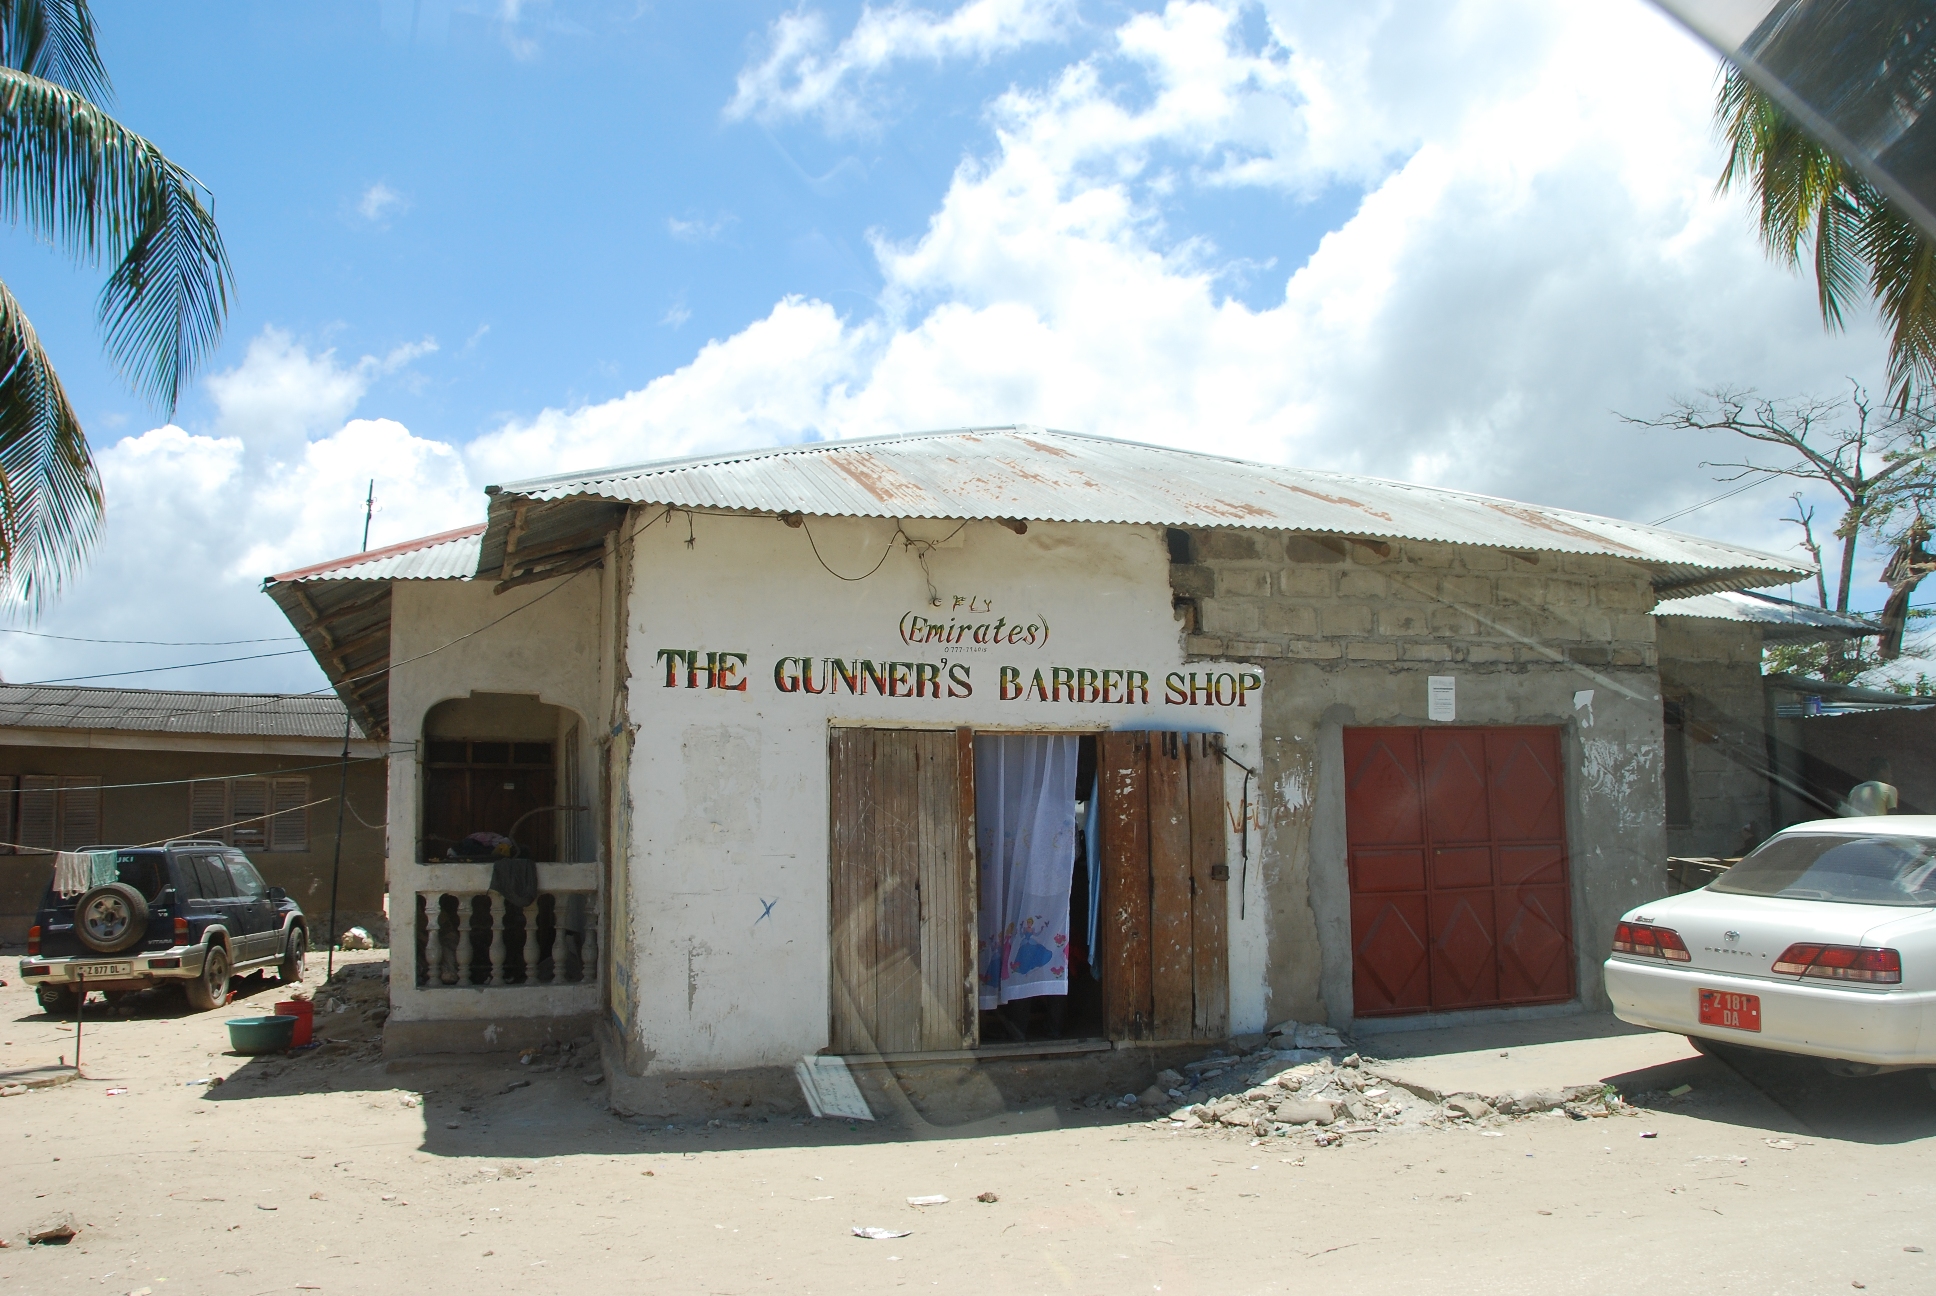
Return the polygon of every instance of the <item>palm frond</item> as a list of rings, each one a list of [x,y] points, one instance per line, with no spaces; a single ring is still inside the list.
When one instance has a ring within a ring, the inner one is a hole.
[[[94,540],[103,507],[102,489],[84,433],[34,329],[5,285],[0,283],[0,599],[42,608],[76,569]]]
[[[86,0],[0,0],[0,65],[21,70],[68,87],[101,105],[112,101],[112,87],[97,48],[93,19]]]
[[[201,186],[146,139],[128,130],[80,94],[30,73],[0,67],[0,216],[19,222],[83,260],[115,259],[118,263],[98,302],[107,348],[132,385],[171,414],[188,377],[218,339],[234,277]]]
[[[1861,238],[1862,252],[1871,267],[1871,287],[1881,312],[1891,328],[1889,375],[1892,405],[1905,411],[1918,394],[1936,390],[1936,247],[1918,226],[1877,195],[1866,215]]]

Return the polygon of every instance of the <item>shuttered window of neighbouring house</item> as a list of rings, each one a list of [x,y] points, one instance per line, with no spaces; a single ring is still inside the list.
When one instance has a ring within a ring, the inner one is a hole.
[[[270,781],[266,779],[230,779],[230,821],[234,823],[228,834],[230,843],[244,849],[263,849],[267,846]]]
[[[59,850],[59,780],[57,776],[28,774],[20,778],[18,842],[21,846],[44,851]]]
[[[1101,930],[1097,958],[1102,974],[1106,1028],[1110,1039],[1224,1039],[1228,1029],[1227,867],[1222,735],[1144,731],[1104,733],[1099,739],[1097,781],[1102,833]]]
[[[974,943],[978,883],[974,861],[974,764],[970,731],[835,729],[830,736],[831,1034],[833,1051],[858,1055],[969,1048],[976,1042]]]
[[[14,792],[18,779],[14,776],[0,776],[0,855],[15,854],[16,803]]]
[[[306,777],[274,779],[272,788],[274,817],[269,824],[269,848],[274,851],[306,851],[309,847],[309,781]]]
[[[228,821],[228,788],[225,780],[203,780],[190,784],[190,811],[189,836],[193,838],[227,840],[224,828]]]
[[[100,778],[96,776],[62,777],[60,799],[61,849],[72,850],[102,843]]]

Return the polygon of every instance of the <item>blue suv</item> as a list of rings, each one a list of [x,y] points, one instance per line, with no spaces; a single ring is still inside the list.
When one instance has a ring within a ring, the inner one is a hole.
[[[20,962],[20,973],[46,1011],[62,1016],[74,1012],[83,993],[100,990],[112,1000],[166,983],[180,983],[192,1008],[205,1011],[224,1004],[234,975],[274,967],[285,985],[302,981],[307,945],[306,918],[283,888],[268,886],[244,853],[219,841],[176,840],[159,847],[94,847],[91,851],[116,851],[117,878],[63,898],[50,883],[29,933],[28,956]]]

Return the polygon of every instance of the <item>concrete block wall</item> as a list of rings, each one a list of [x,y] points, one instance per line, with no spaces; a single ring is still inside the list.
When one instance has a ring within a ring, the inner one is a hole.
[[[1646,669],[1655,667],[1654,594],[1646,570],[1623,560],[1594,556],[1506,551],[1440,544],[1257,532],[1214,531],[1192,534],[1192,563],[1171,566],[1173,592],[1197,606],[1197,631],[1186,640],[1191,655],[1255,661],[1296,660],[1341,666],[1354,662],[1459,663],[1497,669],[1570,662],[1591,667]]]
[[[1268,928],[1267,997],[1270,1017],[1352,1024],[1352,945],[1344,815],[1343,732],[1348,726],[1427,726],[1427,677],[1454,676],[1461,724],[1555,726],[1563,733],[1577,1000],[1586,1007],[1605,1005],[1599,970],[1613,924],[1624,910],[1666,892],[1661,701],[1650,572],[1638,564],[1614,558],[1334,536],[1221,530],[1189,532],[1188,561],[1171,564],[1172,590],[1189,656],[1255,662],[1265,671],[1262,765],[1251,806],[1250,903],[1265,906]]]
[[[1754,844],[1777,827],[1767,777],[1767,701],[1761,669],[1762,631],[1755,625],[1677,616],[1658,618],[1662,696],[1682,703],[1690,815],[1688,824],[1667,826],[1670,854],[1732,857],[1740,853],[1746,837]]]

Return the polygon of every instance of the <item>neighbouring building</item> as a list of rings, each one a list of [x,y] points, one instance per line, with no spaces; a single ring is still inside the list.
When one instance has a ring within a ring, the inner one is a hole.
[[[1655,608],[1663,711],[1665,803],[1668,855],[1683,857],[1736,858],[1782,826],[1834,813],[1840,797],[1857,778],[1835,791],[1801,767],[1799,751],[1777,734],[1778,682],[1763,675],[1765,645],[1858,640],[1879,630],[1866,620],[1756,592],[1729,591],[1665,600]]]
[[[22,942],[53,871],[53,853],[99,844],[136,845],[189,837],[218,839],[248,851],[269,884],[284,887],[311,915],[317,945],[329,907],[346,716],[338,697],[214,693],[38,685],[0,685],[0,914],[0,940]],[[384,938],[386,746],[352,727],[338,903],[340,926],[363,925]]]
[[[1781,583],[1801,574],[1793,561],[1644,526],[1488,497],[1024,428],[1001,428],[806,445],[613,469],[491,487],[486,524],[272,577],[264,585],[312,647],[366,733],[388,742],[393,1005],[386,1036],[394,1051],[505,1048],[604,1024],[636,1073],[677,1077],[782,1065],[819,1051],[894,1057],[1060,1035],[1126,1045],[1253,1033],[1285,1017],[1344,1024],[1604,1002],[1597,971],[1618,913],[1659,893],[1666,842],[1657,600]],[[468,854],[506,837],[535,870]]]

